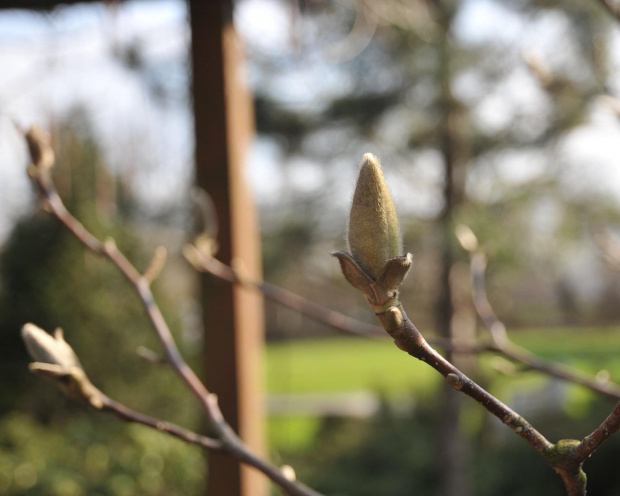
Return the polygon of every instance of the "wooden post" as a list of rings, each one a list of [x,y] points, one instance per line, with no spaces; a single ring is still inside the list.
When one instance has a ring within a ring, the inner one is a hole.
[[[225,263],[235,265],[253,277],[261,277],[259,241],[255,209],[245,183],[242,170],[246,154],[253,132],[253,107],[243,68],[244,57],[241,44],[232,24],[231,0],[189,0],[192,36],[193,87],[196,143],[196,183],[209,193],[215,205],[219,227],[217,257]],[[263,344],[264,322],[262,299],[258,295],[203,276],[202,292],[205,332],[205,361],[206,381],[210,390],[218,395],[221,408],[228,422],[256,452],[263,451],[263,410],[259,392],[261,377],[259,363]],[[267,485],[263,476],[223,455],[210,454],[208,469],[208,495],[213,496],[263,496],[267,494]]]

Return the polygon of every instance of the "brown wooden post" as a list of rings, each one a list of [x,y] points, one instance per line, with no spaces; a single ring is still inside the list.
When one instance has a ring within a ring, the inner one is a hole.
[[[254,277],[261,277],[259,241],[255,209],[245,183],[242,170],[253,129],[253,107],[244,71],[244,57],[241,44],[232,24],[231,0],[189,0],[192,36],[193,90],[194,101],[196,146],[195,152],[197,185],[209,192],[217,211],[219,227],[217,257],[225,263],[239,265],[245,273]],[[217,394],[225,417],[246,443],[260,453],[263,449],[263,410],[259,392],[261,384],[260,359],[263,344],[264,322],[262,299],[256,295],[205,276],[202,282],[205,335],[205,361],[206,381],[210,390]],[[267,484],[261,475],[225,456],[210,454],[209,458],[208,496],[263,496],[267,494]]]

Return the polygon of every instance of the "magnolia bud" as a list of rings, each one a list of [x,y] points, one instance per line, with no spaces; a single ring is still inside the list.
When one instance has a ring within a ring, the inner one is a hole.
[[[22,329],[22,337],[30,355],[35,362],[57,365],[67,368],[76,367],[81,368],[79,361],[70,345],[65,341],[61,330],[57,329],[54,336],[53,336],[31,323],[26,323]]]
[[[387,260],[397,257],[402,254],[402,241],[395,206],[384,177],[381,166],[377,158],[372,154],[368,153],[363,156],[351,209],[348,231],[348,237],[349,249],[354,260],[375,280],[379,277]]]
[[[62,329],[57,329],[53,336],[32,324],[25,324],[22,329],[22,337],[29,353],[35,362],[28,365],[31,371],[56,382],[67,396],[75,400],[84,401],[100,410],[104,405],[104,396],[89,380],[72,348],[64,339]]]

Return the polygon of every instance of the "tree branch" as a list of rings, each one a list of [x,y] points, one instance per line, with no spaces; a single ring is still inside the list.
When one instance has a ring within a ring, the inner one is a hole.
[[[492,343],[492,348],[506,357],[525,365],[530,369],[535,370],[552,377],[584,386],[608,398],[616,400],[620,400],[620,386],[608,381],[602,382],[585,373],[564,365],[542,359],[534,354],[511,341],[506,331],[506,327],[497,316],[487,296],[485,281],[487,262],[486,256],[480,247],[474,233],[468,227],[461,225],[456,228],[457,238],[470,257],[470,267],[472,290],[472,298],[474,306],[480,319],[490,332]]]
[[[432,348],[407,316],[399,299],[399,286],[405,278],[411,265],[411,254],[385,259],[385,247],[386,233],[399,232],[398,222],[395,213],[385,214],[385,208],[374,207],[386,205],[393,210],[392,200],[379,164],[363,160],[351,209],[349,225],[349,247],[362,246],[358,251],[332,253],[338,258],[345,279],[363,294],[369,306],[373,309],[385,331],[393,338],[397,347],[427,364],[439,372],[454,389],[468,395],[510,428],[538,452],[561,477],[569,496],[586,496],[586,477],[582,467],[585,458],[620,427],[620,403],[610,416],[589,436],[583,440],[563,439],[554,444],[549,441],[526,420],[477,384]],[[490,327],[495,342],[502,346],[507,342],[505,328],[494,314],[484,292],[475,294],[479,311]],[[465,249],[471,253],[478,249],[478,241],[470,230],[462,225],[456,234]],[[360,211],[365,213],[364,222],[352,227],[359,217]],[[384,257],[383,268],[377,271],[376,262],[380,257]],[[358,200],[358,191],[368,192],[365,196]],[[393,273],[392,277],[384,278],[387,272]],[[476,271],[476,277],[485,272]],[[369,210],[369,205],[375,208],[374,212]],[[402,268],[394,272],[395,267]]]
[[[482,266],[472,253],[471,269],[474,305],[483,322],[491,331],[492,343],[462,343],[436,336],[426,338],[427,342],[444,350],[464,354],[494,353],[523,364],[529,369],[569,382],[578,384],[611,399],[620,400],[620,386],[612,383],[599,381],[589,375],[564,365],[544,360],[509,340],[503,324],[496,316],[486,296],[484,288],[484,272],[486,265]],[[205,247],[198,245],[187,245],[184,249],[184,256],[197,271],[211,275],[221,280],[260,292],[268,299],[297,311],[303,315],[347,334],[376,339],[385,339],[385,334],[381,326],[365,323],[311,301],[297,294],[265,281],[251,279],[241,274],[234,268],[227,265],[215,258],[211,252],[212,243],[205,243]]]
[[[142,424],[178,438],[185,442],[197,445],[207,450],[230,454],[240,461],[261,471],[275,483],[285,490],[288,495],[295,496],[321,496],[319,493],[290,478],[286,472],[255,455],[235,436],[235,443],[230,440],[225,441],[198,434],[171,423],[139,413],[117,402],[102,394],[103,405],[101,409],[109,411],[121,419],[129,422]],[[217,402],[215,395],[211,395],[210,401]]]
[[[490,413],[500,420],[526,441],[542,455],[553,445],[522,417],[474,382],[432,348],[408,317],[400,304],[392,306],[385,311],[377,314],[379,320],[386,331],[394,340],[397,347],[414,357],[426,363],[439,372],[454,389],[469,396],[479,403]]]
[[[365,323],[311,301],[299,295],[275,285],[263,281],[251,279],[242,274],[237,270],[218,260],[199,246],[187,245],[183,252],[186,258],[197,271],[209,274],[221,280],[260,292],[267,298],[294,310],[314,320],[328,325],[345,333],[372,338],[384,337],[384,333],[380,326]]]
[[[175,342],[171,332],[151,292],[150,285],[159,271],[161,263],[156,261],[151,264],[151,268],[143,277],[118,248],[112,239],[108,239],[103,243],[91,234],[66,208],[56,190],[50,174],[54,161],[54,156],[47,133],[38,127],[32,127],[25,135],[32,161],[27,171],[37,186],[45,208],[59,220],[88,250],[111,261],[135,290],[162,345],[167,362],[199,400],[207,416],[210,437],[199,436],[174,425],[136,412],[112,400],[99,391],[88,390],[90,404],[99,409],[105,409],[128,421],[140,423],[157,429],[204,448],[228,453],[241,462],[256,468],[262,472],[291,496],[320,496],[320,494],[288,476],[279,468],[274,466],[251,451],[236,434],[225,420],[219,407],[217,397],[208,390],[184,360]],[[45,371],[70,380],[72,384],[88,388],[90,382],[79,374],[80,368],[73,367],[69,370],[58,370],[58,365],[43,366]]]
[[[575,453],[583,462],[606,440],[613,434],[620,430],[620,401],[607,418],[589,435],[585,437],[575,449]]]
[[[178,438],[188,443],[197,445],[209,450],[221,452],[224,448],[224,444],[219,440],[206,436],[201,435],[183,428],[175,424],[143,414],[115,401],[102,393],[102,400],[103,404],[100,410],[110,412],[125,421],[133,423],[138,423],[155,429]]]

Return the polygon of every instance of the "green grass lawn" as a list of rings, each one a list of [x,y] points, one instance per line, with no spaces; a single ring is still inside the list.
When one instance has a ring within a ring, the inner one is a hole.
[[[431,369],[400,350],[388,339],[379,341],[356,338],[333,338],[329,339],[293,341],[268,345],[267,351],[267,390],[271,393],[337,392],[370,389],[380,391],[388,395],[408,391],[417,392],[431,388],[435,382],[437,374]]]
[[[356,338],[340,338],[304,340],[268,344],[266,355],[266,390],[270,394],[331,393],[364,390],[376,391],[388,397],[411,394],[417,397],[430,396],[442,379],[434,370],[398,349],[390,340],[378,341]],[[602,369],[608,370],[613,380],[620,382],[620,328],[584,329],[567,328],[563,329],[539,329],[514,331],[510,335],[515,342],[544,358],[567,364],[588,372],[595,373]],[[303,449],[312,438],[312,434],[318,425],[318,419],[310,417],[277,417],[269,420],[270,441],[276,449]],[[546,378],[536,373],[532,372],[514,377],[501,376],[494,382],[492,391],[504,400],[516,388],[535,387],[545,382]],[[576,412],[588,399],[588,393],[576,392]],[[490,365],[492,355],[486,354],[481,360],[483,370],[492,372]]]
[[[329,338],[331,339],[301,340],[269,344],[266,353],[266,389],[270,393],[336,392],[363,389],[377,390],[389,395],[407,392],[423,392],[432,389],[438,381],[438,374],[425,364],[421,363],[400,350],[389,340],[377,341],[358,338]],[[518,330],[509,334],[514,342],[544,358],[576,366],[586,371],[595,372],[605,367],[620,382],[620,328],[597,328],[577,329],[557,329]]]

